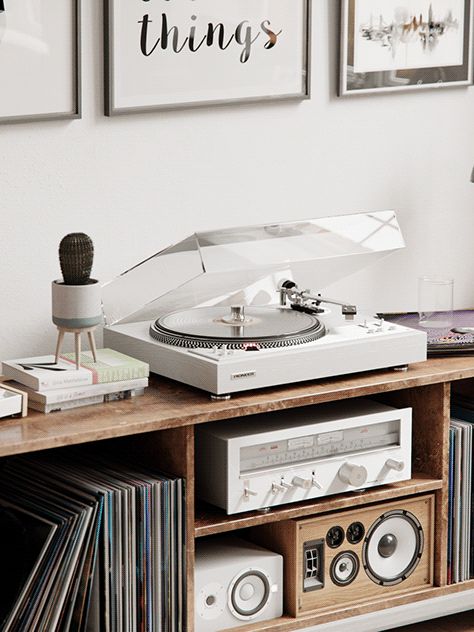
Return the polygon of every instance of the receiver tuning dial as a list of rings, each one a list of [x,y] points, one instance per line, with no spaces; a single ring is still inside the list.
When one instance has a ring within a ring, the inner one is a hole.
[[[361,487],[366,483],[368,474],[366,469],[364,466],[352,464],[347,462],[340,467],[338,474],[341,481],[345,483],[354,487]]]

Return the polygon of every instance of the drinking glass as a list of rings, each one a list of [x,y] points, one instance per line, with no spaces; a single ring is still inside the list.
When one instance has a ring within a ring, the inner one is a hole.
[[[442,328],[447,329],[453,326],[453,302],[454,280],[443,276],[423,276],[418,279],[418,301],[419,325],[426,328]]]

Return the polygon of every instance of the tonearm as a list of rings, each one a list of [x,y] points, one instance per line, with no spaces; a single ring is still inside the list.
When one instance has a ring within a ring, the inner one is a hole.
[[[342,312],[346,320],[352,320],[357,313],[357,309],[355,305],[348,304],[335,300],[324,297],[320,294],[314,294],[309,290],[299,290],[298,286],[292,280],[283,279],[278,285],[280,297],[280,305],[285,306],[289,301],[291,308],[295,310],[313,314],[318,313],[322,313],[325,311],[319,306],[324,303],[341,306]]]

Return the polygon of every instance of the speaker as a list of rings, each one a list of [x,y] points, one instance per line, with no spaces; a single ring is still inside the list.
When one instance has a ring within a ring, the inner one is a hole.
[[[434,494],[425,495],[302,519],[289,520],[254,528],[249,532],[252,540],[264,543],[284,556],[285,568],[285,610],[294,617],[316,610],[348,606],[378,599],[408,591],[419,590],[433,585],[433,558]]]
[[[217,537],[196,540],[195,569],[195,632],[212,632],[241,625],[247,623],[281,617],[283,610],[283,559],[281,555],[234,537]]]
[[[385,586],[393,586],[405,581],[416,568],[422,556],[424,548],[424,533],[420,522],[414,514],[405,510],[393,510],[382,514],[371,526],[364,541],[362,552],[363,566],[369,578],[376,583]]]

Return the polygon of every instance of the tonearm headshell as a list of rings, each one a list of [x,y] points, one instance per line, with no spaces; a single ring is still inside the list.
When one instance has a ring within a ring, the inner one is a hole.
[[[288,301],[292,309],[311,314],[322,314],[325,310],[319,306],[323,303],[341,306],[342,314],[346,320],[353,320],[357,312],[357,306],[348,304],[330,298],[324,297],[320,294],[315,295],[308,289],[304,290],[300,290],[295,282],[287,279],[280,282],[278,287],[280,296],[280,306],[286,306]]]

